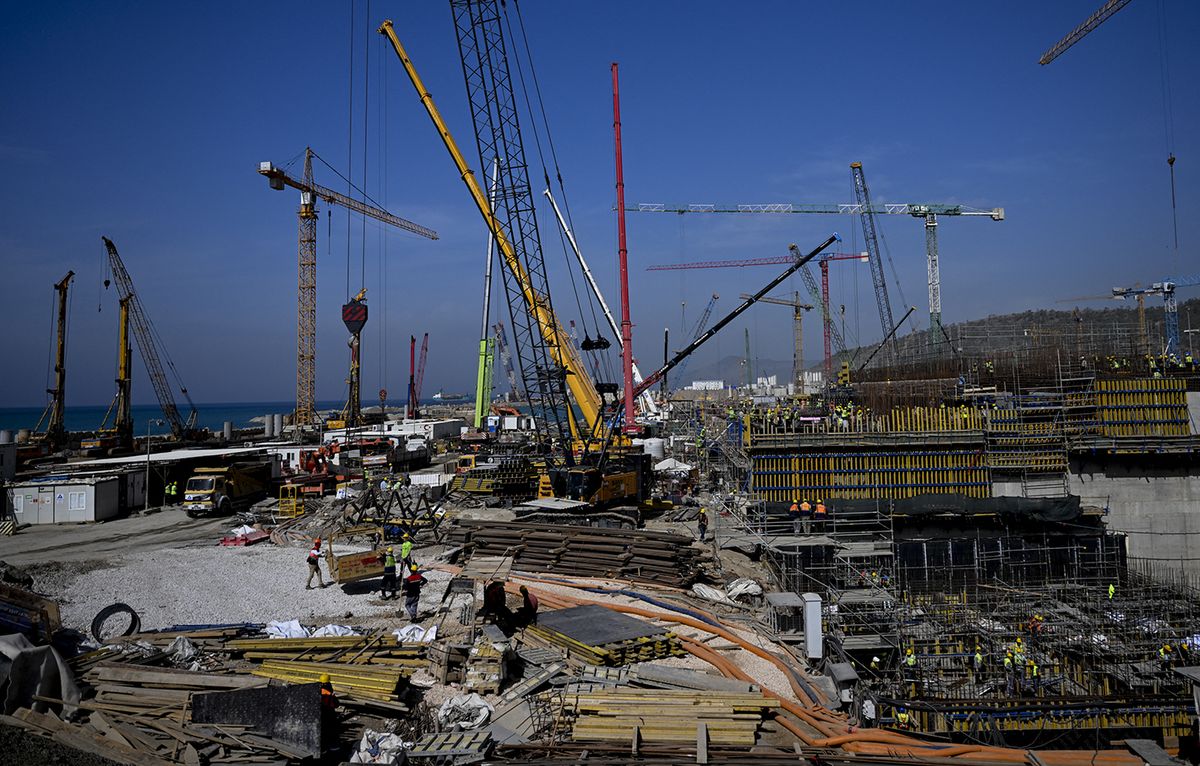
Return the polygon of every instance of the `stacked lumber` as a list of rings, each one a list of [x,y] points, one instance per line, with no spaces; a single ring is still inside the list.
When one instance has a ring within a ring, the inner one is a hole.
[[[704,724],[708,743],[749,748],[756,743],[758,729],[764,718],[779,703],[756,693],[733,693],[725,691],[650,690],[615,688],[565,694],[563,712],[573,715],[572,738],[577,741],[630,741],[635,729],[642,742],[690,743],[697,741],[699,725]]]
[[[356,665],[334,662],[307,662],[275,659],[266,661],[250,672],[255,676],[283,681],[294,684],[317,683],[323,675],[328,675],[334,692],[340,696],[348,696],[356,699],[399,704],[401,687],[407,675],[405,671],[397,668]]]
[[[361,665],[385,665],[396,668],[406,675],[426,666],[426,644],[398,642],[392,635],[375,636],[333,636],[297,638],[237,639],[225,642],[224,649],[235,655],[254,661],[275,660],[325,662]]]
[[[616,612],[598,605],[586,605],[567,609],[544,612],[539,616],[539,622],[525,628],[521,639],[532,646],[554,649],[564,652],[573,665],[620,666],[684,654],[681,643],[675,634],[645,621]]]
[[[692,546],[692,538],[669,533],[640,530],[614,530],[588,527],[461,519],[449,535],[452,543],[464,546],[469,555],[512,556],[518,567],[527,571],[552,571],[558,575],[629,579],[685,588],[699,578],[704,558],[703,550]]]

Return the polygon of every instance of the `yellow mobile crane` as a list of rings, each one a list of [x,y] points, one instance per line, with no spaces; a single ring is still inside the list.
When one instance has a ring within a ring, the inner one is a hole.
[[[510,225],[504,225],[457,144],[389,21],[385,21],[378,31],[388,38],[497,245],[506,270],[505,286],[510,298],[523,304],[523,311],[513,310],[514,317],[528,324],[514,329],[524,387],[539,428],[546,428],[544,452],[562,454],[565,471],[549,464],[539,483],[539,495],[565,496],[599,504],[642,499],[648,474],[645,458],[631,453],[622,459],[611,459],[629,448],[629,439],[608,432],[601,390],[616,397],[616,384],[595,384],[552,308],[530,203],[526,200],[512,201],[513,193],[498,195],[508,207],[502,211]],[[503,138],[488,137],[498,157],[501,189],[512,174],[519,176],[514,186],[528,189],[519,177],[525,169],[510,158],[522,153],[511,101],[507,101],[507,118],[513,122]],[[491,25],[489,40],[499,41],[499,2],[459,3],[454,5],[461,40],[471,37],[471,25]],[[504,98],[512,99],[511,83],[469,83],[483,89],[483,95]],[[493,66],[504,57],[502,52],[478,49],[474,52]],[[569,390],[579,413],[571,407],[562,386]],[[516,228],[517,242],[509,235],[509,226]]]
[[[521,346],[521,328],[514,327],[524,386],[539,429],[554,421],[558,428],[558,444],[548,444],[547,455],[561,449],[566,471],[549,466],[539,485],[539,495],[555,494],[599,504],[642,498],[648,476],[648,456],[629,450],[630,440],[612,425],[621,422],[616,383],[594,384],[553,311],[537,234],[503,35],[500,0],[451,0],[481,155],[497,157],[499,185],[497,199],[508,226],[501,221],[468,164],[389,21],[384,21],[378,31],[388,38],[501,252],[513,319],[528,322],[524,341],[532,346],[532,353]],[[799,255],[789,268],[715,324],[632,390],[636,399],[715,334],[839,238],[836,233],[806,255]],[[564,381],[580,411],[577,417],[561,389]],[[614,410],[606,413],[602,393],[613,397]],[[569,436],[563,426],[564,417],[570,428]],[[583,465],[574,463],[577,453]]]

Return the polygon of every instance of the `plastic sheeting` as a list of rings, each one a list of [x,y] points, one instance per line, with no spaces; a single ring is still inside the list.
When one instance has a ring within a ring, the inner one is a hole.
[[[475,729],[486,723],[494,710],[492,706],[478,694],[473,693],[465,695],[459,695],[446,700],[440,707],[438,711],[438,721],[444,727],[457,726],[462,729]]]
[[[47,712],[56,706],[32,699],[37,696],[63,700],[62,717],[71,717],[76,711],[76,706],[80,699],[80,693],[70,669],[56,650],[49,646],[35,646],[25,636],[18,634],[0,636],[0,711],[9,715],[22,706],[40,712]]]
[[[309,637],[309,631],[295,619],[288,621],[272,621],[267,623],[265,632],[269,638],[305,638]]]
[[[404,741],[399,735],[379,732],[369,729],[364,729],[363,736],[349,762],[353,763],[398,765],[404,762],[404,754],[414,743]]]
[[[437,636],[437,625],[434,625],[427,629],[415,624],[410,624],[398,629],[393,632],[399,642],[403,642],[426,643],[435,640]]]
[[[329,624],[315,630],[310,637],[343,636],[351,636],[358,635],[357,631],[348,626]]]

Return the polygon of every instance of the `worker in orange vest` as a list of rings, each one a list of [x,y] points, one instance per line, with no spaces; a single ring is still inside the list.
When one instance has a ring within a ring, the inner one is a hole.
[[[803,523],[803,530],[805,534],[808,534],[810,530],[810,523],[812,515],[812,506],[806,497],[800,504],[799,509],[800,518]]]
[[[799,502],[795,499],[788,510],[788,516],[791,521],[792,525],[793,534],[798,536],[800,533],[800,524],[801,522]]]
[[[821,499],[818,499],[813,513],[814,520],[822,523],[828,519],[828,511],[825,505]]]

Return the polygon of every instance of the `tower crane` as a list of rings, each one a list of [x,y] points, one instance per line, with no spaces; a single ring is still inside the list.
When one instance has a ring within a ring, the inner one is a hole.
[[[107,251],[109,267],[120,298],[127,306],[128,316],[133,328],[133,333],[161,409],[174,437],[179,440],[189,439],[194,429],[197,417],[197,411],[186,388],[182,384],[177,371],[165,349],[161,348],[152,324],[143,307],[115,244],[108,237],[102,237]],[[190,410],[185,421],[174,398],[163,362],[164,357],[167,365],[177,382]]]
[[[1109,18],[1128,4],[1131,0],[1107,0],[1102,6],[1066,36],[1045,52],[1039,60],[1039,64],[1046,66]]]
[[[65,356],[69,286],[74,276],[73,270],[69,270],[65,276],[54,285],[57,304],[57,312],[55,346],[55,387],[46,391],[52,397],[35,428],[35,432],[41,431],[42,422],[48,420],[45,439],[54,450],[63,446],[67,435],[65,424],[65,381],[66,375]]]
[[[267,178],[271,189],[280,190],[289,187],[300,191],[300,205],[298,209],[299,239],[296,410],[292,422],[299,428],[313,423],[316,416],[315,400],[316,308],[317,199],[340,206],[405,231],[434,240],[439,238],[435,231],[399,217],[383,209],[324,187],[314,181],[312,160],[315,154],[309,146],[304,151],[303,178],[296,179],[270,162],[260,162],[257,172]]]
[[[982,209],[956,204],[924,203],[871,203],[868,207],[873,215],[905,215],[923,220],[925,225],[931,335],[936,339],[945,337],[941,328],[940,265],[937,232],[938,216],[975,217],[987,217],[994,221],[1005,221],[1005,208]],[[643,203],[626,208],[631,212],[690,214],[796,214],[863,215],[862,203],[822,204],[803,204],[779,203],[724,205],[710,204],[668,205],[660,203]]]
[[[764,297],[759,299],[760,302],[789,307],[793,310],[793,364],[792,375],[797,396],[803,391],[803,312],[814,309],[813,305],[800,302],[799,292],[795,292],[792,301],[773,297]],[[741,298],[745,299],[753,297],[748,294],[742,294]]]
[[[1112,289],[1112,295],[1116,298],[1135,296],[1139,302],[1139,330],[1143,349],[1147,348],[1145,324],[1144,299],[1145,295],[1162,295],[1164,302],[1164,335],[1165,347],[1163,353],[1168,356],[1179,354],[1180,348],[1180,335],[1177,302],[1175,292],[1178,287],[1200,285],[1200,273],[1188,276],[1168,278],[1145,287],[1117,287]]]

